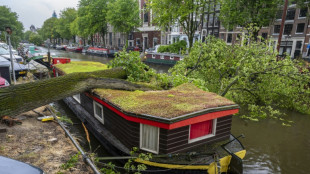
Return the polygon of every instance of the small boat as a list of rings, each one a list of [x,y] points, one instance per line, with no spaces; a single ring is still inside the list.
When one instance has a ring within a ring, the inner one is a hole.
[[[114,57],[115,55],[118,51],[114,49],[101,48],[93,47],[89,47],[86,52],[86,54],[101,56],[108,57]]]
[[[66,50],[67,45],[56,45],[56,49],[59,50]]]
[[[75,52],[80,52],[81,53],[83,49],[82,47],[68,46],[64,49],[66,49],[66,51]]]
[[[76,115],[95,136],[107,150],[116,156],[122,156],[113,159],[124,159],[129,158],[131,149],[135,147],[139,147],[141,153],[149,153],[153,154],[153,158],[149,160],[137,158],[135,162],[147,165],[148,170],[157,171],[161,173],[216,173],[221,172],[242,173],[243,169],[242,164],[246,151],[240,141],[231,134],[232,115],[238,112],[239,106],[227,99],[210,92],[206,92],[196,87],[192,84],[184,84],[168,90],[158,91],[127,91],[108,89],[95,89],[91,91],[81,93],[64,99],[65,102]],[[58,68],[56,64],[54,67],[56,75],[65,75],[64,66]],[[67,67],[72,67],[69,63]],[[108,160],[113,158],[104,158]]]
[[[183,60],[184,56],[180,54],[168,53],[151,52],[150,52],[146,54],[146,60],[144,60],[145,62],[150,63],[161,64],[172,65],[176,64],[177,61]]]

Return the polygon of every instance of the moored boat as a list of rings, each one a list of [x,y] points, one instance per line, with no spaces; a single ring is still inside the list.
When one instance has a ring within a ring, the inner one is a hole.
[[[216,173],[219,171],[222,173],[229,172],[242,173],[242,160],[246,152],[240,142],[230,134],[232,115],[238,112],[239,106],[227,99],[219,96],[213,93],[203,91],[191,84],[184,84],[169,90],[157,91],[127,91],[107,89],[96,89],[63,99],[76,115],[106,148],[115,155],[130,156],[130,150],[134,147],[139,147],[141,153],[153,153],[153,158],[149,160],[145,160],[137,158],[135,161],[147,165],[149,170],[157,170],[163,173]],[[65,67],[55,65],[56,74],[61,75],[66,74]],[[72,66],[68,63],[68,67]]]
[[[177,61],[183,60],[184,56],[179,54],[167,53],[150,52],[146,54],[146,58],[145,62],[159,64],[163,64],[172,65],[176,64]]]

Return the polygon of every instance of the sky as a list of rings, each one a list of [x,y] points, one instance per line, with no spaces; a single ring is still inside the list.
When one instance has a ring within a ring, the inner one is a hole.
[[[54,11],[54,9],[56,13],[59,18],[59,15],[60,11],[66,8],[71,7],[77,8],[77,7],[79,0],[0,0],[0,6],[4,5],[10,8],[12,12],[15,12],[19,15],[18,20],[22,22],[24,26],[25,31],[29,30],[30,26],[33,25],[37,28],[41,28],[45,20],[51,17]]]

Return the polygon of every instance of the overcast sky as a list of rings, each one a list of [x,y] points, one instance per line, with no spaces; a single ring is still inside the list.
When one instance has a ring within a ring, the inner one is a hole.
[[[30,29],[29,28],[32,24],[37,28],[41,28],[43,24],[44,21],[52,16],[54,9],[56,13],[59,18],[59,12],[65,8],[70,7],[71,7],[77,8],[78,2],[80,0],[0,0],[0,6],[4,5],[12,9],[10,10],[18,14],[18,20],[22,22],[24,26],[25,31]]]

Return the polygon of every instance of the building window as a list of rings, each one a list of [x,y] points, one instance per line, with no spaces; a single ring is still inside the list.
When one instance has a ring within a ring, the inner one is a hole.
[[[276,15],[276,19],[280,19],[281,21],[282,18],[283,10],[279,10]]]
[[[232,43],[232,34],[228,34],[227,37],[227,43]]]
[[[158,43],[158,39],[159,38],[155,37],[153,39],[153,47],[155,47]]]
[[[103,125],[104,123],[104,114],[102,105],[94,101],[93,102],[94,114],[95,118],[97,118]]]
[[[71,96],[79,103],[81,103],[80,94],[76,94],[76,95]]]
[[[287,35],[291,35],[292,27],[293,29],[293,24],[286,24],[284,28],[284,34]]]
[[[295,9],[288,9],[287,11],[286,20],[294,20],[295,16]]]
[[[274,33],[278,33],[276,34],[280,33],[280,25],[274,25]]]
[[[148,18],[149,18],[148,16],[148,12],[146,6],[146,4],[142,5],[144,6],[143,10],[144,14],[143,17],[143,21],[144,23],[148,23]]]
[[[136,38],[136,46],[140,46],[140,38]]]
[[[262,38],[266,40],[268,36],[268,33],[262,33]]]
[[[301,10],[300,8],[299,18],[306,17],[307,15],[307,13],[308,9],[306,8],[302,8]]]
[[[304,32],[305,24],[306,23],[299,23],[297,26],[296,33],[303,33]]]
[[[140,149],[151,152],[157,154],[158,154],[159,148],[159,128],[157,127],[152,126],[144,124],[140,124]]]
[[[197,123],[190,125],[189,130],[189,143],[195,142],[201,140],[215,136],[216,129],[216,125],[217,119],[213,119],[215,120],[209,120],[198,123]]]

